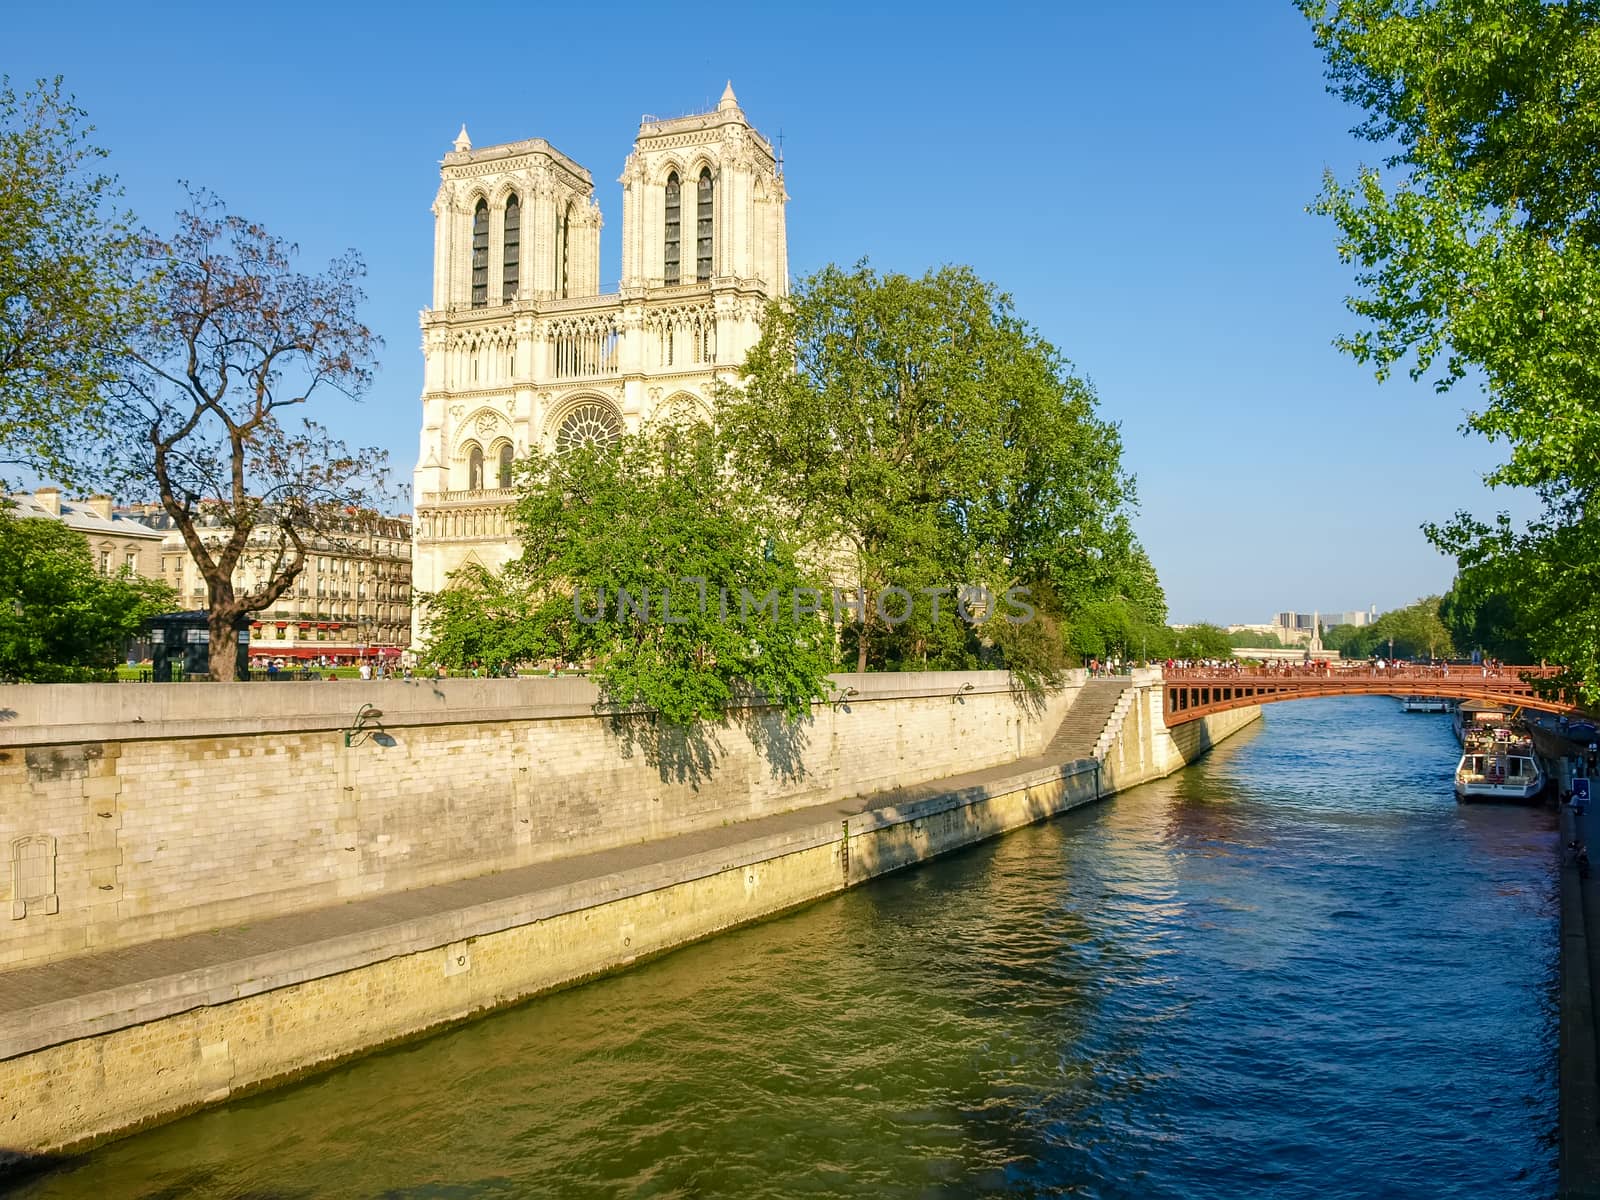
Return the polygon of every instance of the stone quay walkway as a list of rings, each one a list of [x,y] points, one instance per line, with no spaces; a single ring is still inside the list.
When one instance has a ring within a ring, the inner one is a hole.
[[[1036,784],[1096,771],[1094,798],[1099,798],[1098,763],[1091,759],[1063,762],[1054,743],[1046,754],[894,791],[828,802],[765,817],[401,892],[379,895],[257,922],[88,954],[0,973],[0,1059],[228,1001],[639,894],[842,838],[844,823],[872,812],[890,823]]]

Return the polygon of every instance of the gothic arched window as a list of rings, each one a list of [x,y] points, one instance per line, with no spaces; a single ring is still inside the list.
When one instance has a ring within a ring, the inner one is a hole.
[[[570,234],[573,212],[573,205],[570,199],[563,209],[558,213],[556,245],[557,251],[557,295],[565,299],[569,294],[569,252]]]
[[[483,477],[484,457],[481,448],[475,445],[470,449],[468,468],[468,489],[474,491],[481,490],[483,486]]]
[[[572,450],[607,446],[622,435],[622,424],[614,409],[607,405],[595,402],[586,402],[576,407],[560,422],[556,437],[556,451],[563,454]]]
[[[519,284],[520,252],[520,204],[518,196],[514,193],[508,197],[505,208],[503,231],[503,268],[502,299],[507,302],[515,297]]]
[[[487,302],[488,248],[488,207],[486,201],[480,198],[474,210],[472,233],[472,252],[471,307],[485,307]]]
[[[512,473],[513,451],[509,444],[503,444],[500,448],[498,458],[498,487],[503,488],[508,488],[512,486]]]
[[[681,189],[678,174],[674,172],[668,176],[665,193],[664,284],[675,285],[680,282],[681,240]]]
[[[696,281],[708,281],[712,274],[713,214],[713,183],[709,167],[702,169],[698,183],[697,194],[697,256]]]

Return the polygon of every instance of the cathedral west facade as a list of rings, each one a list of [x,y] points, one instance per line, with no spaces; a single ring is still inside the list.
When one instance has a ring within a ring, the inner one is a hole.
[[[555,452],[604,441],[654,422],[709,418],[715,381],[732,379],[758,334],[766,303],[786,294],[788,281],[783,170],[770,145],[746,120],[730,85],[712,112],[662,120],[645,116],[623,168],[622,267],[619,291],[600,291],[600,216],[590,172],[540,138],[474,149],[464,127],[441,165],[441,182],[435,205],[433,305],[421,317],[425,366],[421,447],[414,478],[413,585],[420,592],[440,591],[453,570],[471,561],[497,569],[519,553],[510,521],[513,461],[535,447]],[[413,608],[413,645],[421,643],[426,620],[420,605]]]

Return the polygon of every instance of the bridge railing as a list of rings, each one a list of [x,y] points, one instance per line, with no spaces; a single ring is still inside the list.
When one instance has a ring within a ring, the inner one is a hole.
[[[1431,664],[1398,663],[1382,666],[1363,660],[1347,662],[1314,661],[1309,663],[1288,663],[1251,666],[1242,663],[1217,665],[1162,668],[1163,680],[1242,682],[1247,681],[1273,682],[1287,679],[1350,680],[1385,680],[1422,685],[1431,681],[1488,679],[1517,680],[1554,677],[1560,673],[1561,667],[1543,665],[1476,664],[1445,663]]]

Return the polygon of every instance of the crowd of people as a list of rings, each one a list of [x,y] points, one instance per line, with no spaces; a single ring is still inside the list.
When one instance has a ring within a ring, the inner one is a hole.
[[[1230,659],[1167,659],[1164,665],[1164,673],[1169,676],[1196,675],[1299,677],[1440,679],[1476,675],[1486,678],[1499,678],[1505,675],[1504,665],[1498,659],[1485,659],[1476,663],[1453,663],[1446,661],[1412,662],[1376,656],[1370,659],[1335,660],[1314,658],[1301,660],[1265,661]]]

